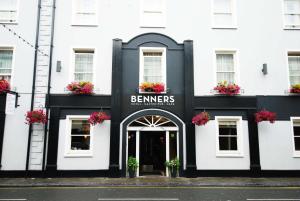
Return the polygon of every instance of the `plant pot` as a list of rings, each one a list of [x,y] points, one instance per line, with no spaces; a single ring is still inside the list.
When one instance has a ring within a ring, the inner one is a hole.
[[[135,173],[136,173],[135,169],[128,169],[129,176],[130,178],[134,178],[135,177]]]
[[[171,178],[176,178],[177,176],[177,168],[174,168],[170,169]]]

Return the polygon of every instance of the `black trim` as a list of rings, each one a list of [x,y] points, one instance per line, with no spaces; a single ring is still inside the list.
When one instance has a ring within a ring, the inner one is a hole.
[[[5,112],[6,104],[6,94],[0,94],[0,170],[2,166],[2,156],[3,146],[3,142],[5,126],[5,122],[6,116]]]
[[[300,170],[263,170],[257,173],[253,174],[253,171],[249,170],[197,170],[197,177],[255,177],[299,177],[300,175]]]

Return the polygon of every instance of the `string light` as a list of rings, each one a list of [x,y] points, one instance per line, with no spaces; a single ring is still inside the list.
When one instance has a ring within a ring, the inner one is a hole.
[[[17,33],[12,29],[8,27],[4,24],[1,24],[2,26],[3,27],[10,32],[16,37],[23,42],[29,46],[37,51],[42,55],[48,57],[49,57],[49,55],[45,53],[38,48],[36,48],[33,44],[29,42],[25,39],[19,34]]]

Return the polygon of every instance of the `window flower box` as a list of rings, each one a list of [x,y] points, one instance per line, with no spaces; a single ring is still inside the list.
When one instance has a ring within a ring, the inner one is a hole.
[[[289,91],[290,93],[295,94],[300,94],[300,84],[295,84],[297,85],[292,85]]]
[[[93,94],[94,86],[91,82],[88,82],[82,81],[80,82],[72,82],[72,83],[67,85],[67,90],[71,92],[72,94],[81,95],[89,95]]]
[[[108,115],[104,112],[93,112],[90,116],[88,120],[90,124],[94,125],[103,123],[106,120],[110,120],[110,116]]]
[[[47,118],[45,112],[41,109],[37,110],[29,111],[26,113],[26,122],[27,120],[26,124],[32,124],[37,123],[46,124],[47,122]]]
[[[206,112],[202,112],[198,114],[192,118],[192,123],[198,126],[201,126],[206,124],[210,119],[210,115]]]
[[[268,111],[269,110],[262,109],[264,110],[258,111],[260,112],[255,113],[255,121],[258,123],[265,121],[270,121],[270,123],[274,123],[276,119],[277,115],[276,113]]]
[[[161,94],[159,93],[165,92],[165,85],[162,83],[156,83],[148,82],[144,82],[140,84],[139,88],[141,92],[152,93]]]
[[[218,94],[227,95],[231,96],[240,94],[241,93],[241,89],[240,86],[239,86],[235,84],[228,84],[225,80],[224,82],[220,82],[215,88],[214,86],[214,91]]]
[[[10,85],[8,81],[4,80],[0,80],[0,94],[6,93],[5,92],[10,90]]]

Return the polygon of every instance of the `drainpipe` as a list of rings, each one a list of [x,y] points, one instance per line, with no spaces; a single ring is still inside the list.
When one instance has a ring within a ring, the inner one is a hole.
[[[38,44],[39,34],[40,20],[41,4],[41,0],[39,0],[38,3],[37,21],[36,33],[35,48],[34,64],[33,75],[32,89],[31,104],[30,110],[32,111],[33,109],[34,104],[35,88],[36,74],[37,62],[38,48],[39,48]],[[29,161],[30,147],[31,137],[32,125],[30,123],[29,127],[29,130],[27,146],[28,146],[27,149],[26,168],[26,171],[28,171]]]

